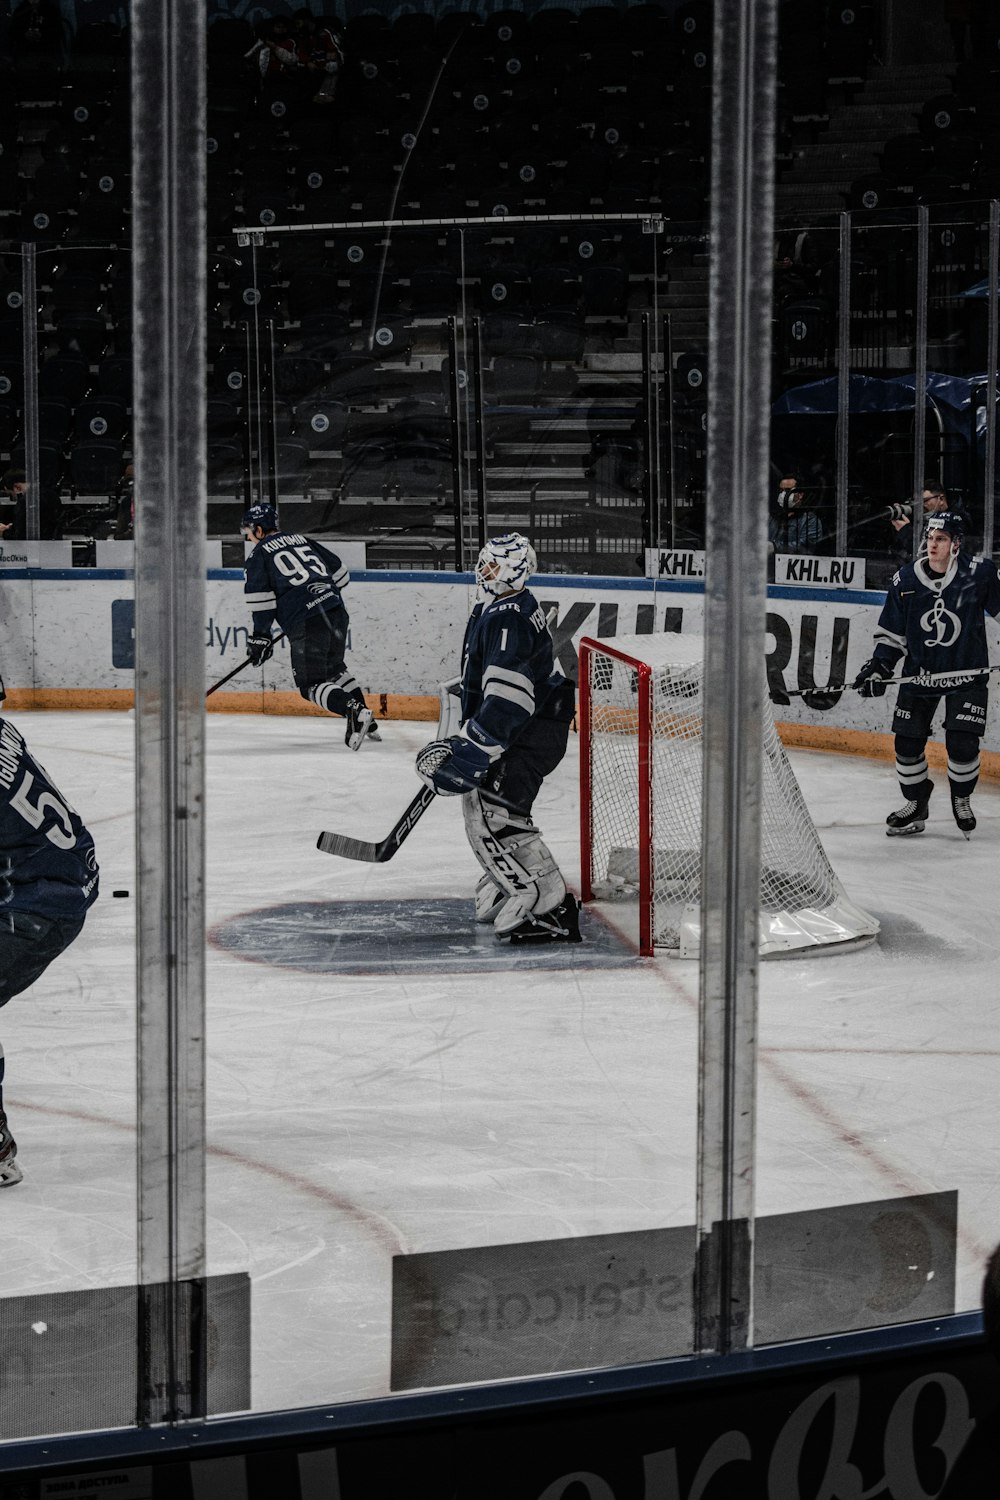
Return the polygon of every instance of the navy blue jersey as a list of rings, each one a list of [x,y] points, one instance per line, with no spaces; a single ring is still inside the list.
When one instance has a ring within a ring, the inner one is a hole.
[[[875,657],[893,666],[904,656],[903,676],[925,672],[956,672],[989,666],[984,614],[1000,615],[1000,572],[991,560],[980,558],[970,560],[961,554],[952,560],[943,576],[932,572],[925,558],[905,565],[893,576],[875,633]],[[974,681],[986,681],[982,674],[913,690],[920,692],[956,691]]]
[[[98,871],[93,840],[79,817],[28,750],[20,733],[8,719],[0,719],[0,910],[24,910],[52,919],[81,918],[98,896]]]
[[[475,605],[464,638],[461,695],[463,724],[473,720],[491,742],[507,748],[533,718],[544,714],[546,704],[555,690],[565,685],[566,680],[560,671],[554,670],[552,642],[543,610],[529,589]]]
[[[283,631],[290,635],[301,635],[310,616],[342,607],[341,592],[350,581],[349,572],[338,557],[320,543],[300,534],[280,532],[263,538],[255,547],[245,563],[245,595],[252,611],[254,635],[268,635],[275,618]]]

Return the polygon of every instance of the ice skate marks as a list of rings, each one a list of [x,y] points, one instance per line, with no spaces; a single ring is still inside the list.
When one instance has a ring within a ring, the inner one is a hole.
[[[491,928],[476,925],[472,896],[465,898],[290,903],[237,914],[216,925],[209,934],[212,945],[247,961],[313,973],[354,975],[465,972],[508,972],[515,969],[560,970],[633,967],[643,962],[625,942],[585,908],[581,918],[586,941],[579,945],[552,944],[514,947],[498,941]]]

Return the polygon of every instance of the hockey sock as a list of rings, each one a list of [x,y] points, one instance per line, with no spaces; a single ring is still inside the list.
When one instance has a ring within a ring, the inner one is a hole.
[[[953,796],[960,797],[969,797],[977,785],[980,770],[979,743],[977,736],[963,734],[946,734],[945,740],[948,759],[948,773],[950,789]]]
[[[895,745],[896,759],[896,773],[901,791],[906,799],[922,802],[930,795],[932,784],[929,779],[927,762],[925,752],[925,742],[897,737]]]
[[[360,700],[360,706],[364,706],[363,694],[357,681],[350,672],[346,671],[336,680],[317,684],[309,688],[305,695],[308,699],[327,712],[346,716],[348,702]]]

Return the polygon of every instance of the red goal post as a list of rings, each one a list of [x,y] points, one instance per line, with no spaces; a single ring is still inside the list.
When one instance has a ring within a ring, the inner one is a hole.
[[[663,633],[601,640],[584,636],[579,647],[579,675],[581,888],[584,901],[639,899],[639,952],[648,956],[658,951],[685,958],[699,956],[702,846],[703,644],[700,635]],[[879,931],[878,921],[851,901],[832,868],[776,730],[769,700],[765,697],[761,765],[761,862],[759,892],[760,956],[855,947],[871,941]]]

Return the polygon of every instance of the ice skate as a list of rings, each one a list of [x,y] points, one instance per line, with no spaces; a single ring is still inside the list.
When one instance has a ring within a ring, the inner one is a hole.
[[[902,836],[918,834],[924,831],[929,811],[929,795],[922,800],[909,800],[900,808],[889,814],[886,820],[886,836]]]
[[[561,942],[578,943],[582,941],[579,922],[580,901],[571,893],[567,892],[559,906],[543,914],[530,916],[510,932],[502,935],[509,938],[511,945],[535,944]]]
[[[0,1110],[0,1188],[16,1184],[22,1181],[23,1175],[16,1161],[16,1144],[9,1130],[5,1113]]]
[[[977,827],[977,821],[971,809],[969,796],[957,796],[953,793],[951,798],[953,815],[956,823],[966,840],[970,840],[971,832]]]
[[[363,705],[352,701],[348,705],[346,717],[345,743],[349,749],[356,752],[368,736],[370,728],[374,723],[374,717],[370,709]]]

